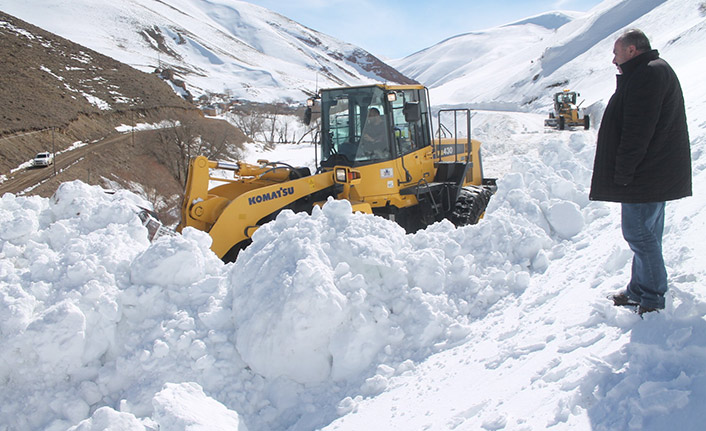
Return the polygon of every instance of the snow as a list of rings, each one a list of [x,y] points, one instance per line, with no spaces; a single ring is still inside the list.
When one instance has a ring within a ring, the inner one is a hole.
[[[238,0],[178,0],[156,1],[134,0],[74,0],[70,2],[51,0],[2,0],[0,6],[3,11],[145,72],[152,73],[157,69],[171,69],[196,101],[201,96],[221,95],[223,99],[241,99],[259,102],[278,102],[288,99],[302,103],[316,88],[346,85],[362,85],[371,82],[384,82],[390,78],[363,69],[357,57],[367,54],[356,46],[315,31],[259,6]],[[89,101],[101,109],[105,107],[104,102],[86,96]],[[186,97],[185,90],[170,82],[176,93]]]
[[[611,62],[613,43],[623,30],[634,27],[642,29],[664,58],[680,71],[682,82],[694,82],[698,88],[685,90],[685,96],[696,101],[704,101],[703,89],[696,79],[690,80],[686,75],[703,70],[702,60],[697,50],[703,42],[704,18],[703,3],[696,0],[605,0],[585,13],[551,12],[510,25],[459,35],[407,57],[389,62],[393,67],[430,87],[431,98],[439,105],[457,105],[483,109],[548,112],[552,109],[552,93],[567,88],[580,92],[585,100],[582,106],[591,114],[602,114],[603,105],[613,92],[613,87],[607,84],[616,71]],[[573,18],[568,23],[552,29],[568,18]]]
[[[700,429],[706,372],[706,303],[701,283],[704,249],[703,161],[695,160],[695,197],[669,203],[664,252],[672,282],[665,311],[640,318],[629,310],[614,308],[604,296],[620,288],[629,275],[630,253],[620,237],[618,207],[586,200],[595,131],[560,132],[545,130],[535,114],[476,112],[476,124],[491,131],[503,126],[515,148],[509,168],[504,157],[495,158],[492,138],[486,146],[486,171],[503,172],[487,215],[478,225],[458,228],[444,221],[410,236],[394,223],[373,216],[351,213],[349,203],[332,201],[310,215],[286,212],[256,232],[253,243],[234,264],[223,265],[209,250],[210,237],[194,229],[150,243],[134,211],[146,202],[126,190],[111,194],[79,182],[64,183],[52,199],[6,195],[1,198],[0,331],[4,348],[0,358],[0,422],[8,429],[86,430],[285,429],[309,430],[408,429],[662,429],[666,422],[685,430]],[[704,128],[692,127],[696,155],[703,151]],[[303,147],[300,162],[311,156],[311,148]]]
[[[128,133],[137,130],[135,131],[155,130],[167,128],[176,127],[180,125],[180,121],[171,121],[165,120],[158,123],[136,123],[134,126],[130,125],[122,124],[119,126],[115,127],[115,130],[121,133]]]
[[[543,129],[545,115],[537,112],[473,111],[473,136],[483,142],[485,176],[498,177],[498,190],[480,224],[458,228],[445,221],[409,236],[396,224],[370,215],[353,214],[347,202],[330,201],[311,215],[285,212],[259,230],[234,264],[224,264],[209,250],[210,236],[192,229],[150,243],[135,211],[148,203],[128,190],[111,193],[78,181],[63,183],[53,197],[2,195],[0,205],[0,431],[13,430],[329,430],[348,431],[366,429],[405,430],[701,430],[706,419],[706,296],[702,281],[706,268],[706,198],[706,106],[697,50],[703,43],[706,27],[692,20],[690,0],[668,0],[640,18],[637,24],[651,26],[657,46],[679,75],[685,92],[692,145],[695,196],[668,203],[663,252],[670,279],[666,310],[641,317],[627,309],[614,307],[606,296],[624,287],[630,275],[631,253],[620,234],[619,205],[587,200],[597,130],[556,131]],[[586,91],[598,113],[613,89],[609,37],[565,66],[602,97]],[[312,165],[312,145],[281,145],[266,154],[252,150],[247,159],[265,158],[300,165]],[[685,17],[681,27],[658,19],[679,12]],[[608,0],[595,8],[598,15],[620,2]]]

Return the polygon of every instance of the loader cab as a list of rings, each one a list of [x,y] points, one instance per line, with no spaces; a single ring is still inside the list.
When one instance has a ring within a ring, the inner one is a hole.
[[[430,145],[428,105],[425,90],[420,86],[404,86],[396,87],[381,85],[322,90],[320,94],[321,114],[321,167],[330,167],[336,165],[359,166],[388,161]]]
[[[562,92],[556,94],[556,101],[559,103],[568,103],[575,104],[576,102],[576,98],[577,96],[575,92]]]
[[[569,92],[565,91],[561,92],[555,94],[555,103],[556,111],[559,111],[563,107],[572,105],[576,105],[577,97],[577,93],[572,91],[573,92]]]

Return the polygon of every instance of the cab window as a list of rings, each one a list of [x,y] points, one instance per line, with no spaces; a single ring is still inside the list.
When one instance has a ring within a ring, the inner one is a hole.
[[[322,98],[322,119],[324,127],[324,133],[322,137],[322,164],[366,164],[390,158],[389,117],[386,108],[383,89],[376,87],[364,87],[362,88],[349,88],[325,92]]]

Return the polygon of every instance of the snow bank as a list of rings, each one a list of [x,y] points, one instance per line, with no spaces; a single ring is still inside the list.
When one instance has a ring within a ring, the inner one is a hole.
[[[515,415],[533,405],[532,424],[561,423],[583,430],[588,417],[598,426],[636,427],[677,420],[659,405],[687,414],[680,422],[689,430],[701,397],[697,388],[703,383],[704,303],[696,289],[702,244],[684,229],[698,229],[701,200],[691,199],[670,208],[666,243],[676,237],[684,246],[665,250],[673,281],[668,309],[636,326],[639,317],[609,305],[602,294],[622,287],[631,256],[620,238],[617,212],[607,204],[587,200],[595,132],[545,132],[533,114],[480,113],[475,124],[492,131],[502,124],[515,126],[501,141],[486,140],[486,167],[500,171],[497,191],[482,222],[459,229],[444,221],[410,236],[387,219],[352,212],[348,202],[330,201],[310,215],[286,211],[256,232],[252,243],[234,264],[224,265],[210,250],[210,236],[193,228],[150,244],[135,209],[148,204],[130,192],[108,193],[77,181],[63,184],[52,199],[6,195],[0,198],[0,386],[0,422],[8,429],[84,430],[101,429],[272,429],[365,428],[370,410],[381,424],[414,428],[434,416],[434,423],[483,425],[489,429],[512,425]],[[700,134],[696,133],[695,184],[703,183]],[[408,423],[390,414],[400,408],[384,404],[388,398],[404,399]],[[458,402],[429,403],[428,390]],[[458,416],[459,404],[476,414]],[[398,392],[411,384],[427,390]],[[371,410],[372,399],[385,411]]]
[[[587,178],[583,141],[555,139],[543,146],[541,161],[519,156],[514,158],[512,172],[501,179],[486,219],[477,225],[457,229],[446,221],[410,236],[394,223],[371,215],[353,214],[349,202],[330,201],[311,215],[285,212],[259,230],[235,264],[224,265],[209,249],[210,236],[189,228],[180,236],[161,238],[151,245],[136,213],[137,205],[147,205],[129,191],[110,194],[79,182],[64,183],[53,198],[3,196],[0,200],[2,249],[0,312],[0,332],[4,348],[0,363],[2,418],[11,428],[92,429],[109,422],[179,429],[189,426],[209,427],[207,419],[187,409],[180,415],[173,399],[198,398],[198,406],[222,403],[223,423],[240,423],[239,413],[251,429],[282,429],[295,425],[319,426],[344,411],[354,397],[376,395],[387,389],[389,380],[432,354],[465,342],[471,323],[484,317],[502,300],[523,294],[533,274],[547,270],[554,245],[575,235],[583,226],[587,202],[575,178]]]

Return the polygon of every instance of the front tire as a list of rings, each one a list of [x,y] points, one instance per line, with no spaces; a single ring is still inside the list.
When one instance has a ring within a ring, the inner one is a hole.
[[[453,209],[449,213],[447,217],[454,225],[458,227],[468,225],[476,224],[485,211],[493,192],[487,188],[476,186],[467,186],[462,189]]]
[[[248,239],[242,241],[231,248],[221,259],[225,263],[230,263],[235,262],[239,253],[252,243],[252,240]]]

